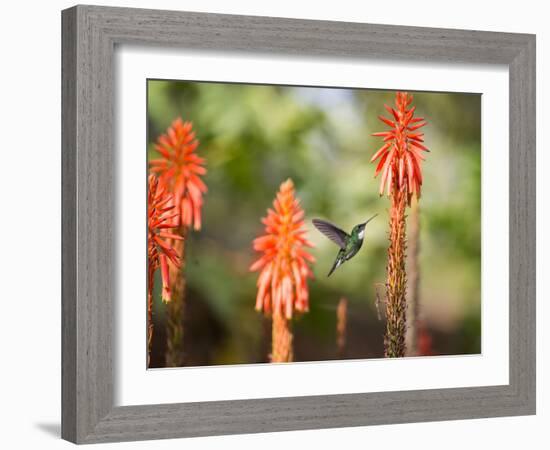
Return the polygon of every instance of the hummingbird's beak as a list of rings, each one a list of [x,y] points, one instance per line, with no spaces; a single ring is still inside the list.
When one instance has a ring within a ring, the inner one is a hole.
[[[375,215],[368,219],[364,224],[365,227],[371,220],[375,218],[378,214],[375,214]]]

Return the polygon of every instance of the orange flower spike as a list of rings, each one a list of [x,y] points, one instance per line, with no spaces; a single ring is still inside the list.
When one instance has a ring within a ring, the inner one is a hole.
[[[304,218],[304,212],[295,196],[294,183],[289,179],[282,183],[273,203],[273,209],[268,209],[267,216],[263,218],[262,222],[265,226],[265,234],[253,240],[253,249],[264,254],[250,266],[250,271],[260,271],[257,282],[258,289],[256,303],[256,310],[266,313],[279,312],[288,319],[292,318],[294,311],[307,312],[309,308],[309,292],[306,278],[313,278],[313,274],[308,264],[316,261],[308,252],[306,247],[315,247],[306,237]]]
[[[148,181],[148,258],[149,288],[152,289],[153,275],[157,268],[161,267],[161,273],[163,286],[162,293],[162,299],[167,302],[171,300],[170,284],[168,266],[168,260],[178,268],[180,264],[180,260],[176,252],[172,247],[171,240],[182,240],[182,237],[171,232],[170,229],[174,227],[171,222],[174,217],[174,210],[175,206],[171,205],[172,201],[172,195],[167,193],[166,189],[161,185],[157,177],[150,175]]]
[[[422,182],[422,162],[425,158],[421,152],[429,152],[428,148],[423,145],[423,133],[415,131],[428,124],[423,118],[414,117],[415,107],[410,107],[413,99],[412,95],[405,92],[396,92],[395,107],[384,105],[387,111],[391,114],[391,118],[378,116],[382,122],[391,127],[389,131],[373,133],[372,135],[383,138],[384,145],[372,156],[371,163],[379,159],[375,173],[375,177],[382,173],[380,181],[380,196],[385,192],[389,195],[394,187],[399,191],[407,184],[408,200],[409,205],[411,196],[415,195],[420,199]]]
[[[207,191],[207,187],[201,178],[206,172],[205,166],[206,162],[204,158],[199,157],[196,153],[199,143],[192,130],[192,122],[183,122],[181,118],[176,118],[165,133],[159,137],[155,146],[161,157],[150,161],[151,171],[157,175],[160,181],[174,197],[174,204],[177,215],[174,222],[175,227],[182,225],[189,227],[193,226],[196,231],[201,229],[201,214],[203,203],[203,196]]]

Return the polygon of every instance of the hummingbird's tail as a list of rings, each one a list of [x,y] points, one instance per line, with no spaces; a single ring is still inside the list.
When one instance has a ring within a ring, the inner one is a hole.
[[[343,260],[339,257],[337,257],[332,267],[327,276],[328,277],[341,265],[342,261]]]

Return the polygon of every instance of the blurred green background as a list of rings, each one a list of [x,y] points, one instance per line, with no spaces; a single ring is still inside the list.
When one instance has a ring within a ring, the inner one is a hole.
[[[200,143],[198,154],[207,159],[208,172],[204,179],[209,189],[204,202],[202,231],[191,233],[187,246],[186,267],[187,285],[185,327],[186,365],[212,365],[267,362],[270,345],[270,321],[254,310],[257,274],[247,270],[257,256],[252,249],[252,240],[264,232],[260,219],[266,214],[282,181],[292,177],[305,212],[309,238],[317,247],[311,250],[318,262],[312,267],[316,278],[310,282],[310,312],[294,320],[295,361],[336,360],[336,305],[342,296],[349,300],[345,358],[359,359],[383,356],[384,319],[379,320],[376,304],[376,284],[385,282],[385,274],[389,199],[378,196],[378,179],[373,178],[375,165],[368,162],[382,141],[370,134],[388,128],[376,118],[394,101],[395,92],[378,90],[275,86],[148,80],[148,158],[157,157],[153,143],[178,115],[192,122]],[[470,94],[416,92],[413,97],[417,115],[427,118],[425,143],[431,150],[423,166],[424,182],[420,210],[420,315],[431,353],[439,355],[480,353],[481,347],[481,96]],[[368,225],[365,243],[357,256],[337,270],[330,278],[326,277],[338,248],[311,225],[312,217],[328,219],[347,231],[377,212],[379,216]],[[160,299],[160,280],[156,280],[154,309],[155,331],[150,365],[164,367],[165,336],[164,332],[165,308]]]

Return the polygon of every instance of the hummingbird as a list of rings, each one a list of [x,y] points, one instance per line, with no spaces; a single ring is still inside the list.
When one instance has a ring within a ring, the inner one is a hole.
[[[350,235],[330,222],[319,219],[313,219],[312,222],[317,229],[332,241],[339,246],[340,249],[338,253],[335,261],[327,277],[331,275],[337,268],[357,254],[363,244],[365,229],[367,224],[379,214],[375,214],[365,222],[354,226]]]

